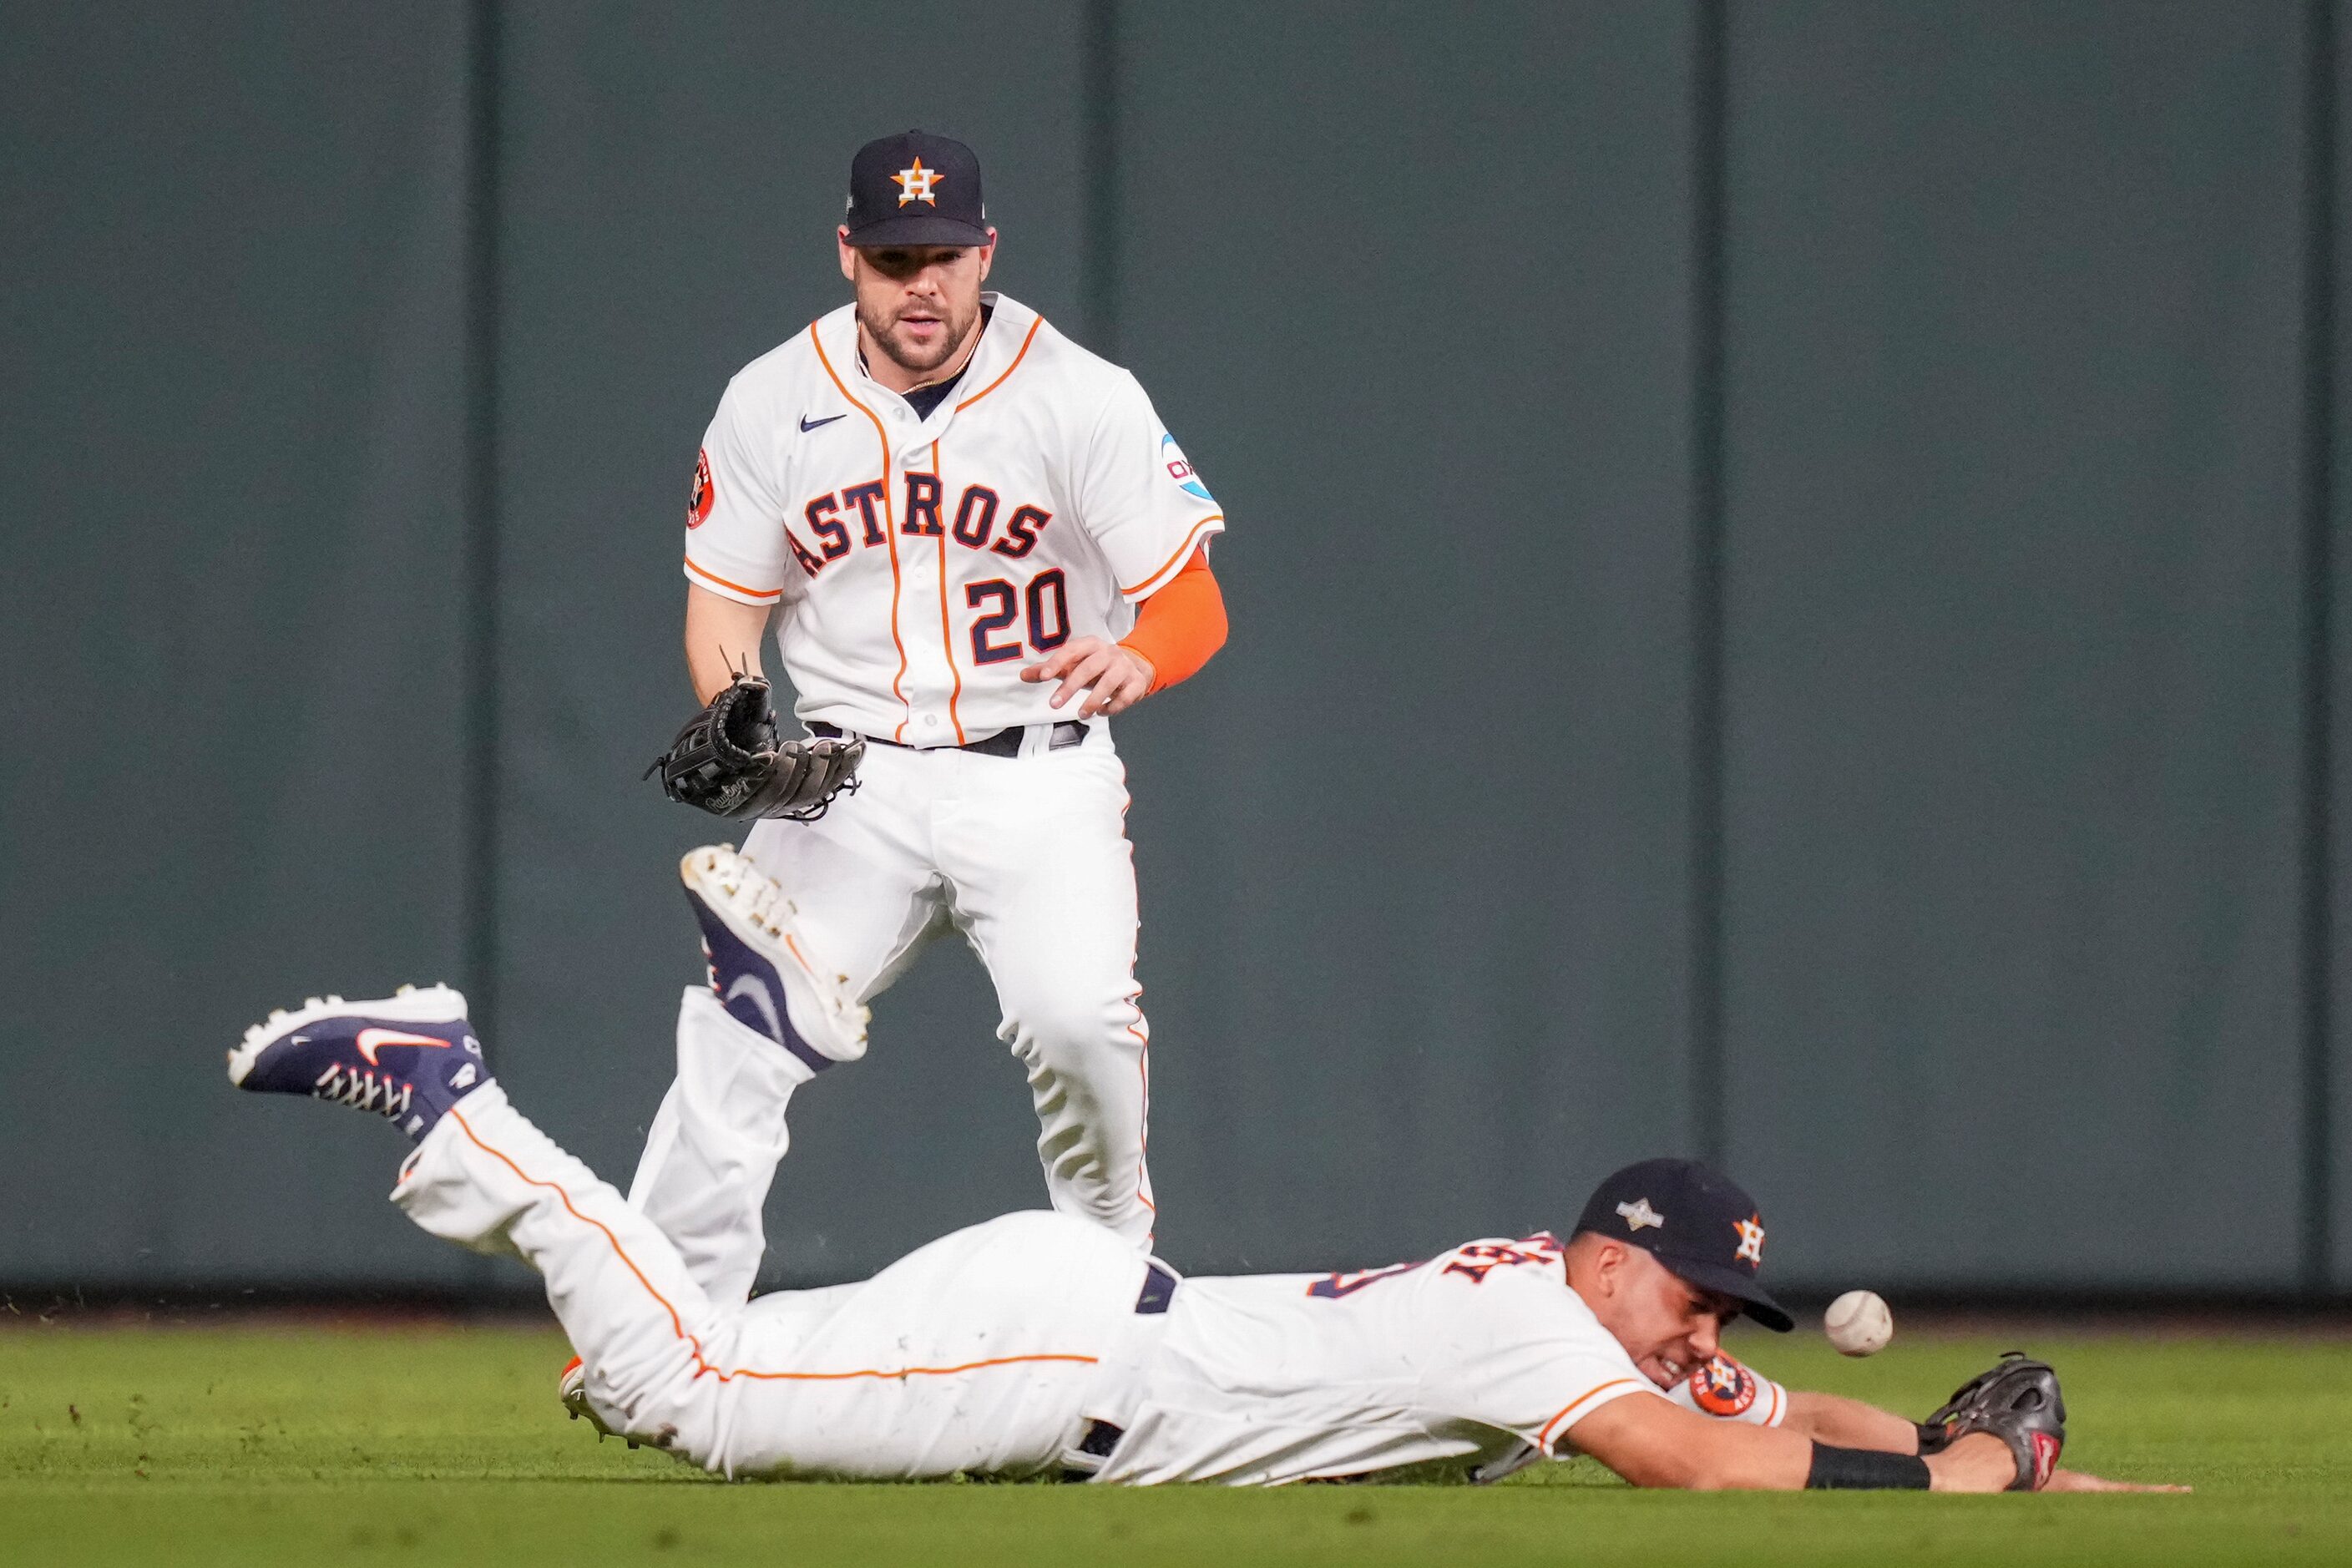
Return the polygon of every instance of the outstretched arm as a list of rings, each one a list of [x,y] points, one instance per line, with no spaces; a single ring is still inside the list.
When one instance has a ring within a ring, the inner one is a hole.
[[[1811,1440],[1839,1447],[1907,1455],[1918,1453],[1918,1426],[1906,1418],[1853,1399],[1792,1389],[1788,1395],[1789,1411],[1782,1426]]]
[[[1971,1434],[1926,1459],[1882,1451],[1864,1458],[1845,1445],[1820,1443],[1785,1425],[1779,1429],[1708,1418],[1661,1399],[1628,1396],[1604,1405],[1568,1429],[1567,1441],[1637,1486],[1689,1489],[1794,1489],[1858,1487],[1980,1492],[2005,1490],[2017,1477],[2016,1462],[2001,1441],[1987,1433]]]
[[[1919,1451],[1918,1427],[1906,1418],[1852,1399],[1788,1389],[1725,1352],[1718,1351],[1685,1379],[1668,1387],[1666,1395],[1682,1408],[1714,1418],[1785,1429],[1811,1439],[1834,1446],[1909,1455]]]
[[[1906,1456],[1918,1454],[1921,1428],[1909,1419],[1865,1403],[1841,1396],[1801,1390],[1786,1391],[1787,1414],[1779,1424],[1780,1430],[1828,1447]],[[2063,1468],[2054,1469],[2044,1490],[2178,1492],[2190,1489],[2180,1486],[2113,1481],[2085,1472]]]

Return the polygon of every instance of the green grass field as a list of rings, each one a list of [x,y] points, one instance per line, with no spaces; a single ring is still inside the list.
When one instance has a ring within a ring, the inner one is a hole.
[[[1495,1489],[1412,1485],[1135,1491],[1042,1484],[893,1486],[723,1483],[565,1420],[551,1394],[566,1348],[551,1329],[388,1326],[109,1329],[9,1319],[0,1328],[0,1562],[11,1563],[315,1563],[870,1562],[1181,1563],[1477,1562],[1979,1563],[1982,1563],[2352,1562],[2352,1341],[2111,1334],[2031,1337],[2066,1377],[2074,1434],[2067,1462],[2124,1478],[2190,1481],[2195,1497],[1696,1496],[1633,1492],[1589,1462],[1546,1466]],[[1804,1333],[1738,1342],[1780,1378],[1923,1413],[2002,1345],[1991,1339],[1911,1333],[1872,1362],[1844,1362]]]

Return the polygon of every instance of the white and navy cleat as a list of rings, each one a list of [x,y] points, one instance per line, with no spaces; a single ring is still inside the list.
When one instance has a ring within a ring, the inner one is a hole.
[[[730,1015],[780,1045],[814,1071],[864,1055],[868,1011],[848,993],[846,977],[823,967],[796,923],[797,910],[782,888],[730,846],[698,847],[682,858],[680,875],[701,930],[712,989]]]
[[[466,998],[454,989],[437,984],[426,988],[404,985],[390,998],[348,1003],[339,996],[309,999],[299,1010],[278,1010],[246,1032],[242,1044],[226,1053],[231,1083],[249,1090],[302,1095],[372,1110],[400,1126],[413,1139],[421,1139],[449,1107],[491,1080],[481,1047],[467,1020]]]

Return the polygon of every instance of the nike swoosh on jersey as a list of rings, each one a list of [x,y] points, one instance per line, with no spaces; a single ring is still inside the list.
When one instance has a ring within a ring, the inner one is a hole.
[[[803,434],[847,416],[844,414],[829,416],[824,418],[813,420],[804,415],[801,416],[799,423],[800,429]]]
[[[355,1041],[357,1050],[373,1066],[380,1065],[376,1054],[379,1048],[391,1046],[449,1048],[452,1043],[445,1039],[378,1027],[369,1027],[361,1031]]]

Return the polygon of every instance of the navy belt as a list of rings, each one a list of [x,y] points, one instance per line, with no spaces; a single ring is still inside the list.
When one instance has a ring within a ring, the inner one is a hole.
[[[1090,1419],[1078,1450],[1106,1462],[1124,1436],[1124,1429],[1112,1423],[1098,1419]],[[1084,1482],[1091,1479],[1096,1471],[1065,1468],[1062,1479],[1069,1482]]]
[[[1138,1315],[1165,1314],[1169,1310],[1179,1283],[1178,1277],[1155,1259],[1147,1259],[1147,1274],[1133,1311]],[[1091,1417],[1078,1446],[1078,1451],[1106,1462],[1124,1435],[1124,1428],[1106,1420]],[[1066,1468],[1061,1478],[1065,1482],[1087,1482],[1097,1471]]]
[[[984,738],[947,748],[1003,758],[1018,757],[1023,744],[1026,726],[1013,726]],[[1061,749],[1083,743],[1091,727],[1081,721],[1066,721],[1054,723],[1047,749]],[[814,736],[840,739],[844,732],[837,725],[814,721],[805,726]],[[908,747],[902,742],[870,734],[861,737],[872,742],[908,749],[934,749]]]
[[[1155,1258],[1147,1258],[1147,1275],[1134,1309],[1136,1315],[1157,1315],[1168,1311],[1179,1283],[1177,1275]]]

